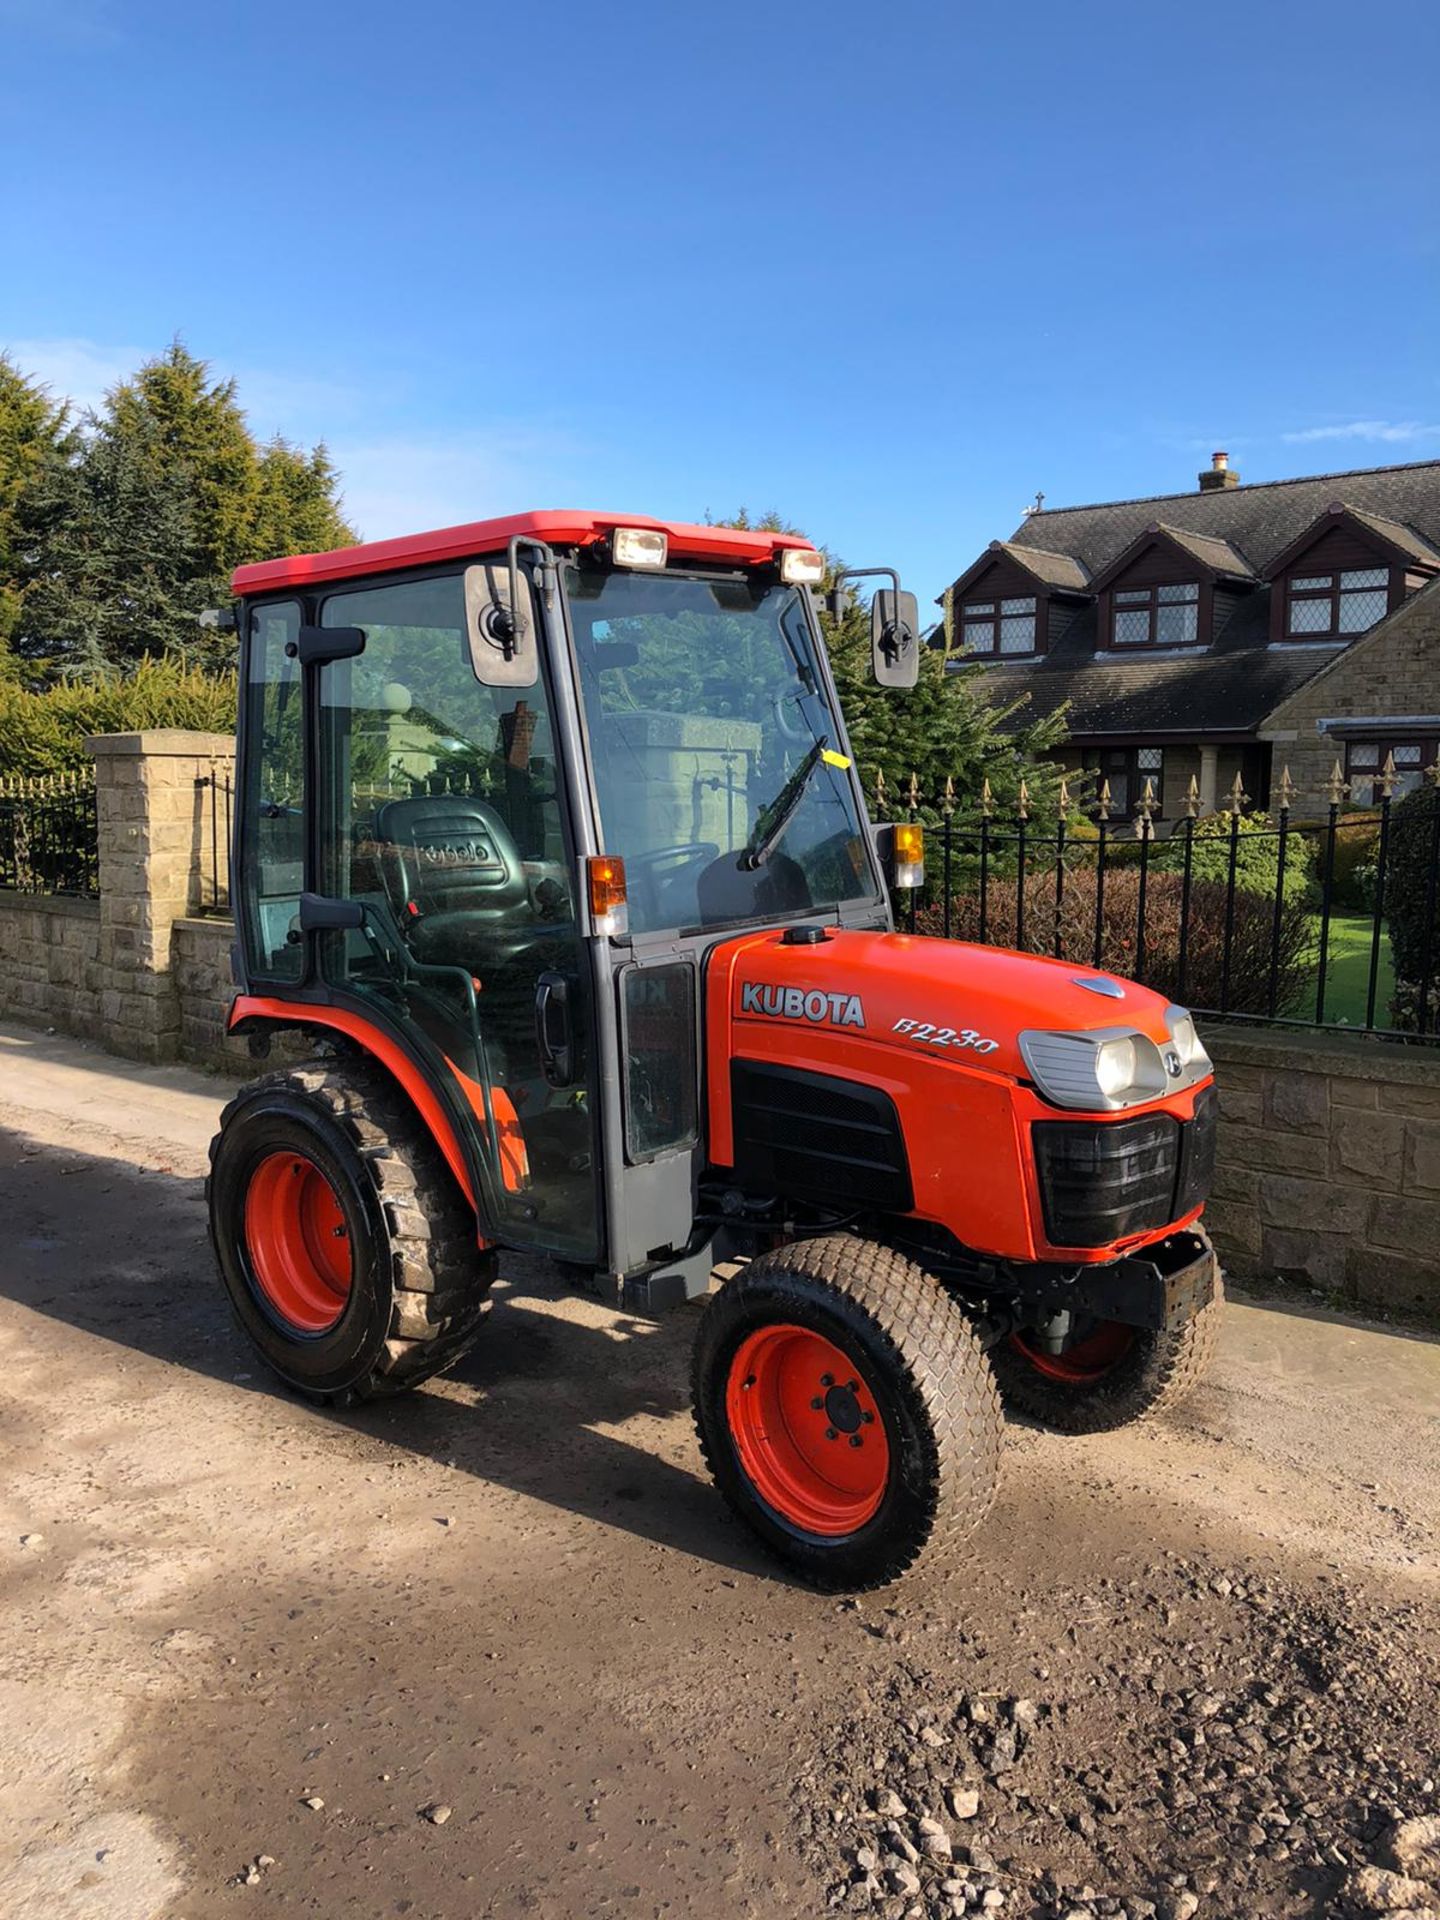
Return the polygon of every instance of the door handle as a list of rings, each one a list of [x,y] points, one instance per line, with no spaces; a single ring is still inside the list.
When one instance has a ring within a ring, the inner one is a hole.
[[[557,1088],[569,1087],[575,1077],[575,1050],[571,1001],[571,982],[565,975],[548,970],[540,976],[537,985],[535,1005],[536,1034],[542,1070],[548,1085]]]

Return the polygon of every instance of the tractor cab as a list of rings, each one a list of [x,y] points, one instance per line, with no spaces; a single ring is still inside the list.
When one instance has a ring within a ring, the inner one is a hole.
[[[493,1237],[624,1279],[644,1305],[647,1276],[689,1260],[692,1285],[703,1284],[694,1215],[703,1155],[700,1111],[700,978],[707,948],[735,932],[809,924],[888,928],[888,886],[871,835],[811,596],[823,566],[814,548],[784,536],[548,514],[240,570],[245,688],[238,857],[242,997],[235,1024],[263,1031],[282,1000],[293,1014],[346,1013],[404,1054],[446,1112]]]

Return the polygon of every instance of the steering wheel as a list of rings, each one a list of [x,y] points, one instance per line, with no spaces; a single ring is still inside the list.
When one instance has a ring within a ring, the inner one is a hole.
[[[663,902],[665,892],[693,868],[707,866],[720,856],[719,844],[694,842],[625,855],[627,878],[635,890],[637,901],[643,896],[647,909],[645,918],[655,924],[664,925]]]

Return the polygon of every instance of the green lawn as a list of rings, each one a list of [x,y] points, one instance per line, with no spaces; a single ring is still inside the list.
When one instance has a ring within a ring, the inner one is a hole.
[[[1324,1018],[1327,1024],[1341,1023],[1357,1028],[1365,1025],[1373,924],[1370,916],[1350,913],[1332,913],[1329,931]],[[1389,1004],[1394,988],[1394,974],[1388,932],[1382,929],[1377,981],[1374,1025],[1387,1028],[1390,1023]],[[1311,988],[1307,1012],[1313,1018],[1315,989]]]

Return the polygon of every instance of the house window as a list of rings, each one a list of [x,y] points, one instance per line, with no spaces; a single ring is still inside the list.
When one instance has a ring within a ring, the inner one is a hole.
[[[1286,636],[1301,639],[1364,633],[1387,613],[1389,600],[1389,569],[1382,567],[1289,577]]]
[[[963,635],[963,650],[966,654],[995,655],[1024,655],[1036,652],[1037,599],[1032,596],[966,604],[962,609]]]
[[[1387,757],[1394,754],[1395,773],[1391,799],[1398,800],[1421,786],[1426,769],[1435,764],[1440,743],[1435,738],[1403,740],[1349,740],[1346,746],[1346,777],[1350,784],[1351,803],[1359,808],[1378,805],[1382,797],[1380,779]]]
[[[1147,780],[1150,784],[1152,799],[1152,818],[1162,818],[1164,771],[1164,750],[1157,747],[1123,747],[1087,751],[1083,757],[1083,768],[1094,776],[1090,803],[1098,809],[1101,788],[1109,783],[1109,819],[1129,819],[1135,814],[1144,796]]]
[[[1192,644],[1198,639],[1199,583],[1189,582],[1142,589],[1117,591],[1113,595],[1112,644],[1122,647],[1137,646],[1174,647]]]

